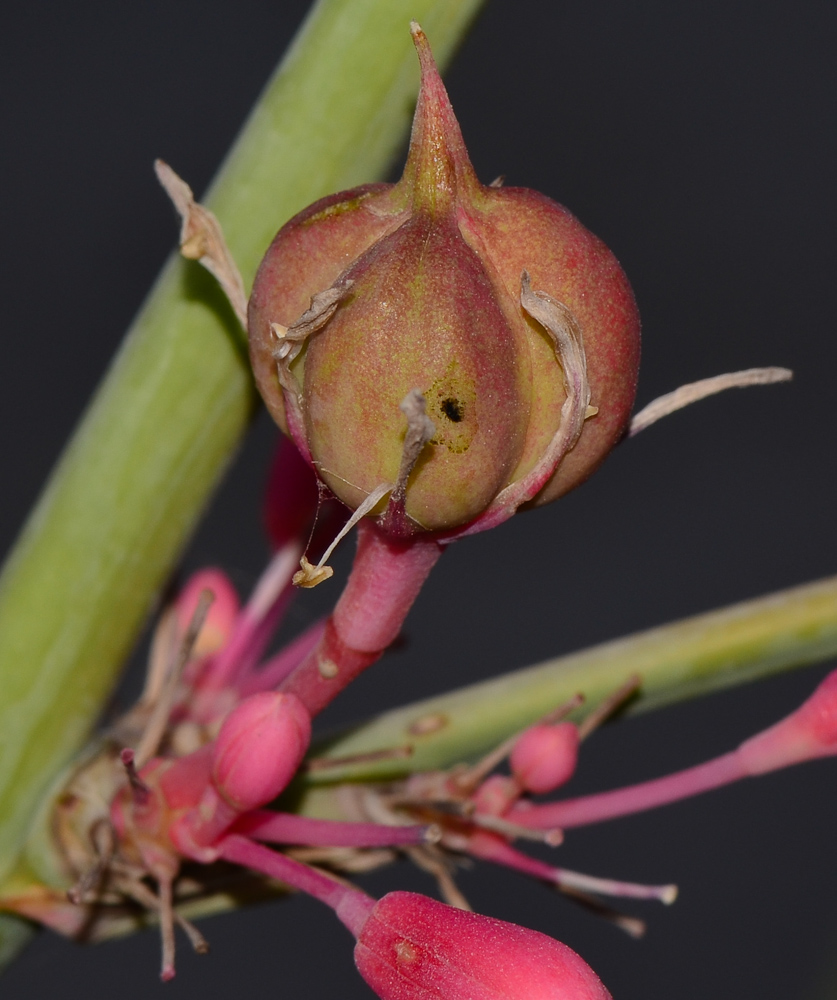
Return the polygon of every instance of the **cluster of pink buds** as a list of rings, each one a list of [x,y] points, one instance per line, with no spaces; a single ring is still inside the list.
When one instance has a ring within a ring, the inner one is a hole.
[[[464,912],[415,894],[393,892],[378,902],[340,880],[266,844],[319,847],[341,860],[340,850],[417,848],[440,838],[440,830],[426,823],[385,823],[315,819],[268,808],[298,771],[311,741],[311,714],[296,695],[278,689],[325,627],[320,623],[262,664],[260,658],[287,605],[294,562],[287,549],[298,551],[299,539],[286,537],[243,609],[226,575],[213,568],[192,575],[161,619],[153,641],[146,689],[139,704],[111,729],[105,749],[74,775],[57,807],[56,824],[63,862],[76,878],[63,900],[59,891],[4,901],[4,905],[72,935],[126,901],[138,902],[159,916],[162,940],[162,980],[175,975],[175,930],[178,925],[200,953],[208,949],[202,934],[178,910],[182,865],[229,862],[310,894],[332,907],[357,938],[356,961],[360,972],[384,1000],[448,996],[477,1000],[501,988],[506,996],[608,997],[596,975],[568,948],[535,931]],[[115,791],[105,813],[92,814],[93,802],[81,792],[103,767],[111,769]],[[284,498],[300,494],[308,470],[283,448],[277,463],[285,474]],[[86,853],[76,849],[86,839]]]
[[[258,650],[266,643],[266,621],[276,622],[291,569],[277,573],[280,550],[242,610],[227,578],[218,570],[202,570],[189,580],[158,627],[145,699],[111,732],[115,740],[143,718],[132,747],[108,751],[103,759],[123,774],[106,813],[86,830],[96,853],[85,870],[71,850],[68,828],[90,822],[90,806],[68,805],[59,817],[67,863],[75,860],[76,881],[69,893],[72,906],[57,894],[3,903],[70,934],[89,922],[92,907],[128,898],[158,913],[163,940],[162,979],[174,976],[174,931],[178,924],[198,951],[207,950],[203,935],[178,912],[178,880],[184,862],[207,866],[222,860],[305,892],[331,907],[356,938],[355,961],[361,974],[383,1000],[487,1000],[492,996],[585,1000],[610,996],[594,973],[570,948],[540,933],[470,912],[441,863],[435,874],[452,907],[413,893],[392,892],[379,901],[288,852],[288,846],[322,848],[321,859],[339,871],[351,869],[339,851],[402,850],[419,862],[463,855],[505,866],[552,885],[599,910],[630,933],[641,933],[641,923],[606,908],[597,897],[655,898],[669,904],[677,895],[674,885],[649,886],[580,874],[532,858],[513,845],[516,840],[533,838],[556,847],[563,841],[562,830],[657,806],[746,777],[837,752],[837,670],[830,674],[799,709],[730,753],[674,775],[611,792],[537,805],[530,797],[557,791],[575,771],[581,743],[640,687],[634,677],[577,723],[567,718],[584,703],[581,694],[506,741],[479,762],[446,772],[417,774],[398,785],[365,787],[358,801],[374,802],[373,818],[325,820],[280,811],[271,805],[303,764],[311,733],[311,714],[295,695],[276,690],[277,679],[304,656],[305,634],[260,666]],[[218,684],[218,666],[226,663],[231,649],[244,666]],[[172,667],[161,683],[157,657],[166,645],[175,653]],[[496,773],[505,761],[509,773]]]
[[[607,992],[589,967],[565,946],[537,932],[466,912],[411,893],[391,893],[379,902],[301,862],[263,846],[263,842],[355,848],[419,846],[441,834],[423,822],[409,825],[315,820],[263,808],[277,797],[298,769],[310,741],[310,715],[296,696],[269,689],[245,695],[224,717],[216,736],[188,754],[153,756],[137,770],[134,751],[126,748],[119,754],[128,779],[113,801],[109,815],[114,837],[111,866],[121,874],[133,867],[135,880],[149,876],[157,883],[163,943],[162,979],[174,976],[174,911],[172,888],[184,860],[210,864],[220,858],[282,881],[329,904],[357,938],[356,962],[362,975],[385,1000],[427,996],[477,998],[499,991],[507,997],[605,998]],[[234,617],[235,597],[226,578],[218,570],[202,571],[190,580],[174,605],[175,614],[192,650],[186,660],[189,700],[167,722],[174,736],[186,724],[199,722],[191,713],[212,703],[206,684],[234,642],[240,658],[252,660],[251,646],[281,594],[273,565],[260,586],[270,581],[275,596],[260,618],[251,605]],[[237,674],[236,692],[276,679],[275,664],[288,655],[286,650],[265,667]],[[210,586],[218,597],[198,627]],[[180,919],[181,925],[200,948],[203,940],[192,926]],[[202,724],[212,726],[211,715]]]
[[[552,989],[559,983],[566,997],[607,997],[595,974],[572,951],[536,932],[459,911],[420,896],[395,892],[377,903],[354,888],[268,844],[321,849],[321,858],[341,870],[351,870],[345,854],[384,849],[421,849],[440,839],[440,828],[428,823],[315,819],[269,808],[299,769],[310,743],[312,713],[297,695],[281,689],[319,641],[328,624],[318,622],[265,662],[262,657],[292,595],[291,577],[316,508],[310,472],[288,445],[280,448],[269,493],[287,531],[271,531],[279,548],[243,608],[226,575],[214,568],[193,574],[162,616],[153,639],[145,691],[137,705],[108,731],[103,748],[80,765],[66,784],[50,821],[68,890],[45,888],[3,901],[4,906],[72,935],[123,918],[126,904],[137,903],[158,915],[162,940],[162,978],[169,981],[175,974],[175,930],[179,926],[199,953],[208,949],[202,933],[179,912],[179,903],[193,891],[194,875],[183,876],[183,865],[210,867],[219,860],[280,881],[329,903],[358,939],[357,964],[363,975],[383,998],[441,996],[480,998],[513,967],[519,996],[529,996],[524,969],[533,988]],[[475,964],[475,939],[490,941]]]

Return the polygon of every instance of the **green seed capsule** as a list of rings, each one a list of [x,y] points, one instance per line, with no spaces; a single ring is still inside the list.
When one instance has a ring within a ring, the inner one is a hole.
[[[353,510],[366,502],[385,528],[398,536],[427,531],[455,534],[497,524],[523,505],[550,501],[584,480],[624,432],[634,397],[639,351],[639,319],[630,286],[612,253],[563,207],[530,189],[484,186],[477,180],[424,34],[412,27],[422,69],[422,81],[405,172],[397,185],[370,185],[324,198],[296,216],[277,234],[258,272],[250,303],[251,356],[259,388],[274,418],[294,439],[328,487]]]

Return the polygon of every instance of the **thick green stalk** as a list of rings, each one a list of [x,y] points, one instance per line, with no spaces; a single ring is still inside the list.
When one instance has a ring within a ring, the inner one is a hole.
[[[14,862],[37,801],[53,775],[85,741],[157,591],[179,555],[254,410],[255,400],[240,329],[207,276],[194,265],[172,258],[163,271],[26,526],[0,582],[0,879]],[[408,30],[409,18],[421,19],[443,63],[480,4],[475,0],[319,0],[257,106],[206,199],[220,219],[248,284],[271,235],[293,213],[322,194],[382,176],[404,136],[419,74]]]
[[[636,673],[642,678],[641,692],[628,710],[641,711],[837,656],[837,576],[644,631],[385,713],[318,748],[320,757],[342,757],[409,745],[414,753],[408,758],[312,771],[307,780],[313,783],[378,777],[450,767],[457,762],[471,760],[580,691],[590,708]],[[303,810],[319,812],[326,800],[315,806],[316,795]]]

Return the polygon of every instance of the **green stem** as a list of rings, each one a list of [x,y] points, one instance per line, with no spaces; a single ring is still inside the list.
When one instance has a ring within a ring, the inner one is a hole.
[[[837,576],[645,631],[385,713],[321,746],[318,756],[343,757],[410,745],[413,751],[411,757],[312,771],[308,783],[379,778],[446,767],[474,759],[578,692],[584,693],[588,710],[636,673],[643,679],[638,699],[628,707],[634,713],[837,656]],[[311,800],[302,811],[320,811]]]
[[[85,741],[155,595],[180,554],[208,498],[250,421],[256,403],[241,333],[210,279],[196,266],[174,258],[168,262],[46,488],[0,578],[0,879],[13,865],[37,802],[53,775]],[[408,29],[409,18],[421,19],[443,63],[480,4],[475,0],[319,0],[255,110],[214,183],[207,201],[219,217],[247,284],[275,230],[294,212],[327,192],[381,177],[404,137],[419,77]]]

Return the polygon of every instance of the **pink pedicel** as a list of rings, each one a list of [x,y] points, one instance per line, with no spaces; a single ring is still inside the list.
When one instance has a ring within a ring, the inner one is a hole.
[[[510,923],[455,908],[412,892],[391,892],[377,903],[357,935],[355,962],[362,976],[382,1000],[565,1000],[605,1000],[611,996],[591,968],[570,948],[539,932]]]
[[[321,640],[296,669],[281,685],[281,689],[296,694],[313,717],[366,668],[379,659],[386,648],[396,639],[405,618],[442,549],[436,541],[421,537],[408,541],[390,538],[367,519],[358,525],[358,547],[350,577],[333,613],[328,620]]]
[[[572,722],[563,722],[553,725],[535,725],[521,734],[510,755],[510,765],[513,774],[524,790],[534,794],[541,794],[552,791],[567,782],[576,769],[579,745],[578,728]]]
[[[837,669],[825,678],[810,697],[795,712],[768,729],[744,742],[739,748],[738,754],[748,774],[756,775],[813,759],[837,754]]]
[[[310,846],[343,847],[385,847],[421,844],[427,840],[428,826],[386,826],[374,823],[354,822],[311,818],[294,814],[255,809],[248,812],[235,823],[234,832],[254,840],[280,844],[302,844]]]

